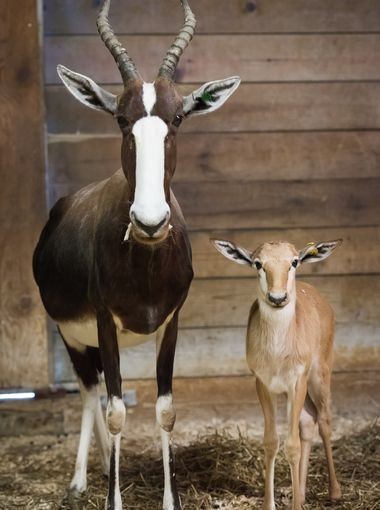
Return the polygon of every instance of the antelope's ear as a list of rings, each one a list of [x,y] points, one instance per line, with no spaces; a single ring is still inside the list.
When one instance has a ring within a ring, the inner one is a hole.
[[[63,83],[72,95],[82,103],[91,108],[113,114],[116,112],[117,104],[117,96],[114,95],[98,86],[93,80],[81,74],[72,71],[62,65],[57,65],[57,72]]]
[[[244,248],[240,247],[229,241],[225,240],[221,240],[211,239],[211,242],[219,252],[223,254],[227,258],[239,264],[252,266],[253,262],[252,257],[252,253]]]
[[[193,115],[205,114],[216,110],[224,104],[226,100],[230,97],[240,84],[241,80],[237,75],[226,79],[209,82],[205,84],[191,94],[184,97],[184,113],[186,117]]]
[[[305,248],[299,251],[299,259],[301,263],[312,263],[317,262],[326,258],[331,255],[332,251],[342,243],[342,238],[337,240],[329,241],[325,242],[313,243],[308,243]]]

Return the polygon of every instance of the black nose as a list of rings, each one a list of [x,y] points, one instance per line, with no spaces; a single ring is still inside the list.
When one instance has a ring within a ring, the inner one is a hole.
[[[273,303],[274,304],[279,305],[283,303],[287,298],[287,293],[284,293],[284,295],[279,297],[275,297],[269,293],[268,296],[269,301]]]
[[[154,225],[146,225],[137,219],[135,215],[134,216],[134,221],[136,225],[150,237],[153,237],[156,232],[159,231],[162,226],[166,223],[167,219],[166,217],[160,222],[158,224]]]

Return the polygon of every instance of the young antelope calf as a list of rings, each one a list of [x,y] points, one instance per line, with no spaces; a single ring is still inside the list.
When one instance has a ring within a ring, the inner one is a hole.
[[[226,257],[237,263],[257,267],[259,287],[258,298],[253,304],[250,312],[247,335],[247,362],[256,377],[257,392],[263,411],[265,424],[264,441],[266,472],[264,510],[275,510],[274,495],[274,463],[279,444],[276,428],[276,399],[278,394],[287,393],[288,432],[285,444],[285,453],[291,469],[293,497],[292,510],[299,510],[304,500],[309,456],[316,422],[325,447],[329,477],[329,493],[331,501],[341,498],[341,490],[335,474],[330,438],[331,434],[330,417],[330,383],[333,358],[334,314],[332,308],[312,285],[295,281],[296,268],[302,263],[322,261],[340,244],[341,240],[309,244],[299,252],[291,243],[281,241],[267,242],[252,252],[227,241],[214,240],[215,247]]]

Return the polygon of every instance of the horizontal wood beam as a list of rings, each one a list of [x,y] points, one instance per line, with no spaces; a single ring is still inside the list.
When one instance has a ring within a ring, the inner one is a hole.
[[[178,82],[189,83],[201,83],[236,74],[245,82],[339,81],[380,80],[380,34],[359,34],[319,35],[231,35],[197,36],[180,61],[176,76]],[[61,84],[56,70],[57,64],[62,64],[105,84],[119,84],[122,79],[113,59],[98,36],[71,36],[46,37],[45,42],[45,80],[47,84]],[[144,79],[151,81],[155,78],[163,56],[172,42],[173,36],[144,35],[120,37],[121,44],[127,47]],[[88,58],[95,53],[97,58]]]
[[[180,329],[177,345],[174,372],[175,377],[203,377],[245,375],[249,374],[245,356],[245,348],[246,326],[237,328]],[[372,327],[353,322],[345,324],[337,324],[334,353],[334,372],[351,370],[358,371],[379,370],[377,361],[380,354],[380,348],[378,342],[380,332],[379,327]],[[120,354],[121,358],[121,371],[123,379],[155,379],[155,346],[153,342],[148,342],[136,347],[122,350]],[[56,345],[56,357],[59,361],[56,382],[60,383],[76,381],[63,342],[59,339]]]
[[[217,132],[244,132],[351,130],[351,131],[380,129],[380,82],[346,83],[337,83],[290,83],[268,84],[243,84],[222,108],[211,114],[192,118],[185,121],[181,127],[182,132],[204,133]],[[46,88],[47,115],[48,133],[76,133],[85,134],[90,133],[115,134],[120,132],[114,119],[109,115],[103,114],[87,108],[72,97],[63,86],[51,86]],[[196,86],[185,85],[178,88],[184,94],[190,93]],[[106,88],[117,94],[121,92],[121,87],[110,86]]]
[[[239,327],[247,324],[249,310],[257,294],[257,283],[254,278],[227,278],[225,279],[209,279],[195,280],[192,284],[188,298],[181,313],[180,324],[182,328],[194,327],[201,328],[206,327],[218,328],[235,326]],[[355,322],[360,324],[379,328],[378,313],[380,306],[380,275],[353,275],[317,276],[303,275],[300,270],[299,279],[315,286],[328,300],[335,310],[337,322],[343,324]],[[340,252],[336,251],[333,256],[338,257]]]
[[[287,133],[207,133],[180,133],[177,144],[178,162],[174,182],[191,182],[196,183],[224,181],[301,180],[379,177],[380,131],[360,131],[358,132],[309,132]],[[105,179],[120,167],[121,135],[93,135],[83,136],[73,135],[51,135],[48,147],[49,166],[51,182],[55,184],[71,183],[73,189],[77,189],[94,181]]]
[[[310,0],[305,4],[304,0],[224,0],[192,0],[191,5],[198,20],[197,33],[261,33],[350,32],[379,32],[380,6],[378,0],[340,0],[336,3],[329,0]],[[110,20],[116,33],[138,33],[142,34],[159,33],[174,33],[182,24],[182,13],[178,2],[150,0],[119,0],[113,2],[110,13]],[[50,34],[96,34],[95,22],[100,2],[83,0],[44,0],[46,32]]]
[[[336,250],[333,255],[321,263],[309,264],[302,265],[298,272],[301,279],[306,275],[328,275],[380,274],[380,258],[378,254],[378,246],[380,246],[380,226],[372,227],[363,227],[353,227],[292,229],[270,229],[241,231],[237,229],[213,232],[195,232],[191,234],[191,239],[193,254],[193,260],[196,278],[229,278],[233,277],[242,278],[247,277],[252,278],[256,276],[256,270],[249,267],[232,263],[222,256],[210,243],[210,237],[230,240],[252,251],[263,243],[272,240],[286,240],[294,244],[300,250],[307,242],[343,239],[343,245]]]
[[[380,209],[379,193],[380,179],[373,178],[367,179],[335,179],[296,181],[209,182],[200,184],[177,182],[172,185],[183,211],[190,230],[217,230],[226,229],[281,228],[369,226],[379,225]],[[51,205],[60,197],[73,192],[72,183],[59,183],[51,187]]]

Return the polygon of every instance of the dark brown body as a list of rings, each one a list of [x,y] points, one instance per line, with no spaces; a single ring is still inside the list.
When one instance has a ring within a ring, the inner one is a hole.
[[[128,184],[122,171],[118,171],[110,179],[90,185],[73,195],[60,199],[53,208],[35,251],[33,263],[34,273],[46,309],[51,317],[58,322],[80,320],[96,315],[98,311],[105,308],[121,319],[124,328],[140,334],[148,334],[154,332],[174,310],[179,308],[185,300],[193,275],[191,260],[191,249],[182,215],[173,195],[170,203],[172,228],[167,238],[162,243],[150,245],[135,242],[132,237],[124,242],[124,238],[129,221]]]

